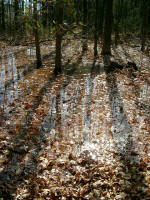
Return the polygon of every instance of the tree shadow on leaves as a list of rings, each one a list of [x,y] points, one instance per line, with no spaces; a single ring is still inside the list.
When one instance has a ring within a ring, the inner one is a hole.
[[[134,92],[136,96],[136,105],[139,110],[141,110],[143,115],[145,116],[149,116],[150,114],[149,109],[150,111],[150,106],[139,101],[141,100],[139,100],[140,96],[141,88],[136,84],[135,80],[136,76],[133,71],[129,70],[126,75],[127,75],[127,76],[130,80],[133,87]],[[131,61],[128,63],[134,63],[135,66],[135,64],[132,58],[125,48],[123,47],[122,47],[124,55],[126,58],[127,59]],[[148,79],[144,77],[145,82],[145,86],[147,89],[148,91],[149,80],[146,80]],[[120,61],[121,59],[121,57],[119,57],[119,54],[117,50],[115,49],[113,49],[115,53],[115,54]],[[141,73],[138,70],[138,74],[142,77],[143,80],[143,77]],[[135,68],[140,69],[140,67],[138,66]],[[145,91],[144,93],[146,93],[146,88]]]
[[[39,93],[35,97],[30,108],[29,109],[20,128],[17,133],[15,133],[12,138],[5,147],[10,152],[7,159],[7,163],[2,163],[4,164],[3,169],[0,173],[0,197],[6,199],[10,200],[13,199],[13,194],[15,194],[19,185],[25,183],[26,180],[31,177],[36,177],[37,173],[37,163],[36,158],[41,150],[42,150],[42,145],[45,141],[45,137],[44,133],[40,131],[38,127],[35,128],[35,130],[34,134],[29,137],[28,134],[33,127],[32,126],[32,121],[37,108],[39,107],[43,99],[43,96],[48,92],[52,85],[58,77],[53,74],[45,85],[40,89]],[[82,61],[82,56],[84,55],[84,51],[79,57],[78,60],[68,67],[71,69],[69,72],[66,72],[66,79],[61,87],[61,88],[65,89],[70,82],[73,74],[76,70],[76,66]],[[60,89],[56,95],[56,98],[59,104],[60,98]],[[25,164],[23,160],[26,156],[27,156],[29,156]],[[11,131],[10,129],[10,133],[10,134],[14,134]],[[59,113],[57,117],[59,118]],[[32,197],[28,199],[33,199]]]
[[[122,165],[124,183],[126,184],[122,185],[122,186],[118,184],[122,193],[123,191],[126,195],[126,199],[132,200],[133,199],[146,199],[147,195],[146,190],[147,189],[146,185],[146,181],[144,177],[145,164],[139,156],[138,153],[135,148],[134,137],[131,125],[128,122],[127,117],[125,113],[124,106],[123,102],[120,96],[118,88],[116,79],[116,75],[114,72],[108,73],[106,69],[107,94],[108,92],[109,98],[111,111],[112,121],[112,125],[113,129],[112,132],[115,145],[118,152],[117,152],[120,162]],[[107,69],[112,66],[111,65],[110,57],[108,56],[104,56],[104,60],[105,68]],[[118,65],[118,63],[115,64]]]

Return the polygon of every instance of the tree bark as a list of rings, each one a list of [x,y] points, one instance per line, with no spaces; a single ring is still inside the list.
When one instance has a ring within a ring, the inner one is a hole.
[[[143,7],[142,5],[143,9],[142,7],[143,18],[141,30],[141,51],[144,52],[145,50],[145,46],[147,38],[148,32],[148,12],[150,11],[149,6],[150,3],[149,0],[143,0]]]
[[[55,63],[55,67],[54,72],[56,75],[62,72],[62,62],[61,60],[62,56],[61,51],[62,41],[63,35],[62,31],[63,17],[64,1],[62,0],[57,0],[56,3],[56,10],[57,14],[56,21],[57,22],[56,29],[56,52]]]
[[[112,10],[113,4],[113,0],[106,0],[106,5],[105,20],[104,32],[103,45],[101,54],[104,55],[111,55],[111,40],[112,26],[112,22],[113,14]]]
[[[83,0],[83,43],[82,50],[85,51],[86,51],[88,47],[87,42],[87,0]]]
[[[42,23],[45,28],[47,25],[47,0],[46,1],[42,1]]]
[[[105,0],[102,0],[102,4],[100,5],[100,9],[99,14],[100,12],[99,16],[100,14],[99,19],[99,29],[100,31],[99,32],[101,36],[103,33],[103,28],[104,16],[105,2]]]
[[[115,12],[114,21],[114,25],[115,39],[115,46],[117,46],[120,40],[119,34],[120,30],[120,25],[119,27],[120,23],[120,22],[122,18],[122,6],[123,8],[122,0],[118,0],[117,3],[116,8],[114,12]]]
[[[34,0],[33,6],[34,12],[33,10],[34,14],[33,12],[34,16],[33,14],[34,18],[34,28],[33,28],[35,40],[36,52],[36,58],[37,68],[40,68],[42,66],[41,55],[40,48],[39,39],[39,35],[38,22],[37,7],[37,0]]]
[[[74,0],[75,7],[76,11],[76,23],[78,26],[79,22],[79,15],[80,17],[79,8],[79,0]]]
[[[95,4],[96,9],[94,10],[96,10],[95,15],[95,26],[94,39],[94,56],[96,57],[98,53],[97,49],[98,35],[98,0],[96,0],[96,6]]]
[[[5,11],[4,0],[2,0],[2,32],[6,31],[5,30]]]
[[[18,31],[19,25],[19,20],[18,22],[19,18],[18,20],[19,10],[19,2],[20,1],[16,0],[14,2],[14,18],[15,28],[15,32]]]
[[[23,16],[22,29],[22,34],[26,34],[26,29],[25,22],[26,24],[24,16],[25,6],[25,2],[26,1],[22,0],[21,8],[22,18]]]

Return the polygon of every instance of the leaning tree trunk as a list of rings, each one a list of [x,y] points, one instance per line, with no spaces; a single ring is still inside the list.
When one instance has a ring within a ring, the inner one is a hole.
[[[143,18],[141,30],[141,51],[145,52],[143,51],[145,51],[145,46],[147,38],[148,32],[148,12],[150,11],[149,6],[150,3],[149,0],[143,0],[143,7],[142,5],[143,9],[142,10],[143,14]]]
[[[112,26],[112,22],[113,14],[112,10],[113,4],[113,0],[106,0],[106,4],[105,19],[104,34],[102,51],[101,54],[104,55],[111,55],[111,40]]]
[[[56,3],[56,8],[57,12],[56,10],[57,14],[56,19],[57,24],[56,29],[56,50],[55,63],[55,67],[54,72],[56,75],[62,72],[62,62],[61,60],[62,56],[61,52],[62,42],[63,35],[62,31],[63,17],[64,1],[65,0],[57,0]]]
[[[33,5],[34,11],[33,9],[34,14],[33,12],[34,22],[34,28],[33,28],[35,40],[36,52],[36,58],[37,68],[40,68],[42,66],[41,55],[40,48],[39,37],[38,22],[37,6],[37,0],[34,0]]]

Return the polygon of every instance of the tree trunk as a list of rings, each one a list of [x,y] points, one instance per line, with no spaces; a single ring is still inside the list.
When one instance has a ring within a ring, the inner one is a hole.
[[[101,36],[103,33],[103,28],[104,16],[105,2],[105,0],[102,0],[102,5],[101,3],[100,7],[99,11],[100,9],[99,14],[100,12],[99,16],[100,14],[99,21],[99,28],[100,32],[99,32]]]
[[[25,22],[25,18],[23,17],[22,28],[22,34],[26,34],[26,29]],[[24,16],[25,7],[25,3],[24,0],[22,0],[21,9],[22,13],[22,17],[23,15]]]
[[[116,23],[115,25],[114,23],[115,35],[115,46],[117,46],[120,39],[119,36],[119,32],[118,23]]]
[[[13,25],[12,20],[12,8],[10,0],[8,0],[8,9],[7,7],[8,11],[7,9],[8,21],[8,27],[9,27],[8,31],[10,36],[14,35],[13,34],[13,30],[12,23]]]
[[[82,50],[85,51],[86,51],[88,47],[87,44],[87,0],[83,0],[83,43]]]
[[[80,15],[79,10],[79,0],[74,0],[75,7],[76,11],[76,22],[77,26],[79,23],[79,19]]]
[[[98,0],[96,0],[96,4],[95,7],[96,5],[95,19],[95,26],[94,39],[94,56],[96,57],[98,53],[97,50],[98,34]]]
[[[121,27],[119,27],[121,19],[122,19],[122,6],[123,8],[122,0],[118,0],[116,5],[115,8],[116,6],[114,13],[115,11],[114,21],[114,25],[115,39],[115,46],[117,46],[120,40],[119,33],[120,33],[120,29],[119,28]]]
[[[148,32],[148,18],[149,6],[149,2],[150,4],[149,0],[143,0],[143,4],[142,8],[143,7],[142,11],[143,15],[143,18],[141,30],[141,51],[144,52],[145,50],[145,46],[147,38]]]
[[[19,4],[18,0],[15,0],[14,3],[14,18],[15,28],[15,32],[18,31],[19,25],[19,20],[18,22],[19,18],[18,20],[19,10]]]
[[[2,0],[2,32],[6,31],[5,30],[5,13],[4,0]]]
[[[47,25],[47,1],[42,1],[42,23],[45,28]]]
[[[104,55],[111,55],[111,40],[112,26],[112,22],[113,14],[112,10],[113,4],[113,0],[106,0],[106,5],[105,20],[104,32],[103,45],[101,54]]]
[[[56,3],[56,10],[57,14],[56,19],[57,24],[56,29],[56,52],[55,63],[55,67],[54,72],[56,75],[62,72],[62,64],[61,59],[62,55],[61,53],[62,39],[63,35],[62,31],[63,17],[64,1],[62,0],[57,0]]]
[[[40,49],[39,38],[38,22],[37,7],[37,0],[34,0],[33,5],[34,13],[33,17],[34,15],[34,28],[33,28],[35,40],[36,52],[36,56],[37,68],[40,68],[42,66],[41,55]]]

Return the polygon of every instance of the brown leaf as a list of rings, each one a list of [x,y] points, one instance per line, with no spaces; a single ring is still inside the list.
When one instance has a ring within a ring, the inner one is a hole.
[[[29,103],[25,103],[25,109],[28,110],[31,106]]]

